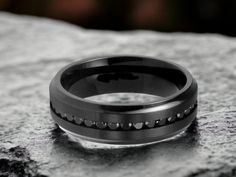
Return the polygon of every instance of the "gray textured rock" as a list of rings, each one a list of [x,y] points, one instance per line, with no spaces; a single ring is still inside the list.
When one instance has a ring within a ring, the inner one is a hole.
[[[0,176],[8,175],[37,176],[43,175],[48,176],[114,176],[134,176],[138,177],[149,176],[182,177],[215,176],[236,176],[236,39],[217,35],[203,34],[205,35],[177,33],[169,34],[145,31],[124,32],[120,33],[107,31],[95,31],[85,30],[65,23],[44,19],[29,17],[21,17],[0,12],[0,123]],[[184,134],[176,140],[145,147],[133,149],[99,150],[86,150],[68,139],[66,135],[55,126],[49,114],[48,97],[48,86],[49,82],[58,69],[76,59],[97,55],[105,55],[107,54],[132,54],[152,56],[173,61],[187,67],[198,81],[199,87],[199,110],[197,122]]]

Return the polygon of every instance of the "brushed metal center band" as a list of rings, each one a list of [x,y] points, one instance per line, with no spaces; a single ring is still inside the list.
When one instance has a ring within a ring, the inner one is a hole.
[[[197,83],[186,69],[176,64],[152,58],[132,56],[115,56],[111,57],[103,57],[91,59],[81,60],[64,67],[59,71],[50,83],[50,102],[51,114],[56,123],[66,132],[87,140],[96,142],[112,144],[140,144],[158,141],[171,137],[179,133],[188,127],[196,117],[197,111]],[[150,102],[126,104],[121,104],[97,102],[85,98],[90,96],[116,92],[139,93],[143,93],[160,96],[159,99]]]

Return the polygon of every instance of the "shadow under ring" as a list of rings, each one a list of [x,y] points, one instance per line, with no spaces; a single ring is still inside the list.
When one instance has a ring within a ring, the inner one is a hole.
[[[176,64],[152,58],[133,56],[110,56],[106,57],[91,58],[75,62],[61,69],[52,80],[50,84],[50,104],[51,114],[56,123],[65,131],[80,138],[90,141],[101,143],[124,145],[146,144],[163,140],[178,134],[187,128],[196,117],[197,111],[197,83],[190,73],[184,68]],[[143,102],[122,102],[116,101],[107,102],[97,99],[89,99],[101,95],[106,97],[115,93],[128,96],[134,94],[136,98],[138,94],[151,95],[152,97]]]

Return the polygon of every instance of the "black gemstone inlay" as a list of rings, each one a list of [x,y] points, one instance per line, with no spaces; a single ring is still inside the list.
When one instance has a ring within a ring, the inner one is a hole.
[[[150,122],[145,122],[145,126],[149,128],[153,128],[155,125],[155,121],[148,121]]]
[[[84,123],[86,126],[91,127],[94,125],[93,121],[89,120],[85,120]]]
[[[67,114],[65,112],[63,115],[62,113],[62,118],[65,119],[67,119]]]
[[[184,113],[179,113],[176,115],[178,119],[180,119],[184,117]]]
[[[174,116],[167,118],[167,121],[170,123],[174,122],[176,119],[176,117]]]
[[[66,113],[62,113],[58,112],[51,104],[51,108],[54,113],[61,118],[71,122],[74,122],[79,125],[94,128],[104,129],[107,128],[113,130],[120,128],[124,130],[138,130],[146,128],[153,128],[155,127],[167,125],[176,121],[176,119],[181,119],[188,115],[197,107],[197,103],[196,103],[192,105],[187,109],[186,109],[182,112],[177,113],[175,116],[171,116],[167,118],[163,119],[159,119],[155,121],[150,121],[133,123],[129,122],[124,123],[106,122],[97,122],[90,120],[83,119],[83,118],[72,115]],[[96,128],[95,126],[96,124]]]
[[[190,113],[190,109],[186,109],[184,112],[185,115],[188,115]]]
[[[67,119],[70,121],[73,121],[74,119],[75,118],[71,115],[67,115]]]
[[[138,122],[140,123],[134,123],[133,126],[137,129],[142,129],[143,125],[143,122]]]
[[[75,117],[74,119],[75,123],[80,125],[81,124],[83,123],[83,119],[79,117]]]
[[[109,128],[113,130],[117,129],[118,127],[119,129],[119,123],[115,123],[111,122],[112,123],[108,123]]]
[[[158,123],[156,122],[158,126],[162,126],[166,124],[166,119],[162,119],[158,120]]]
[[[102,122],[96,122],[96,126],[101,129],[102,129],[106,128],[107,124],[108,123]]]
[[[121,128],[125,130],[129,130],[132,126],[132,124],[130,123],[122,123],[121,126]]]

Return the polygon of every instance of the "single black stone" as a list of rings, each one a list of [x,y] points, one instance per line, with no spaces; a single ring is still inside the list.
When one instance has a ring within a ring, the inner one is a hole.
[[[96,126],[101,129],[102,129],[106,128],[107,124],[108,123],[102,122],[96,122]]]
[[[67,118],[69,121],[73,121],[74,120],[74,116],[69,114],[67,114]]]
[[[185,110],[184,113],[186,115],[188,115],[190,113],[190,109],[189,108]]]
[[[184,113],[179,113],[175,116],[179,119],[180,119],[184,117]]]
[[[136,129],[142,129],[143,125],[143,123],[141,122],[137,123],[133,123],[133,125],[135,128]]]
[[[132,126],[132,124],[130,123],[121,123],[121,128],[124,130],[129,130]]]
[[[94,122],[90,120],[84,120],[84,124],[89,127],[92,127],[94,124]]]
[[[161,120],[157,120],[156,123],[157,126],[162,126],[166,124],[166,119],[159,119]]]
[[[172,117],[168,117],[167,120],[169,123],[173,123],[176,119],[176,117],[174,116],[170,116]]]
[[[153,128],[155,125],[155,121],[147,121],[149,122],[145,122],[145,126],[149,128]]]
[[[74,119],[75,123],[81,125],[82,124],[84,120],[80,117],[76,117],[78,116],[74,117]]]
[[[111,122],[109,123],[108,124],[109,128],[113,130],[117,129],[118,127],[119,129],[119,123],[115,123]]]

